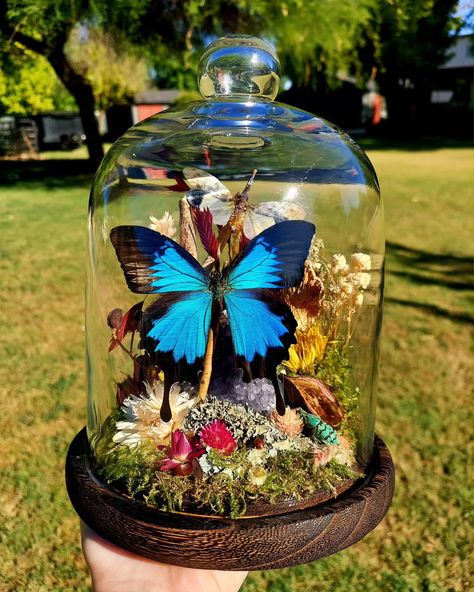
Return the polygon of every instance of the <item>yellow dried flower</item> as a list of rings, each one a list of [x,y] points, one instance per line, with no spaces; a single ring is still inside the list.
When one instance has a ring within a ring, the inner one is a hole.
[[[289,350],[289,357],[288,361],[283,362],[284,366],[294,373],[309,374],[313,374],[315,364],[323,359],[327,343],[327,337],[322,334],[317,324],[312,324],[303,330],[297,329],[295,333],[296,343],[291,346]]]
[[[284,415],[280,416],[276,410],[271,413],[271,420],[278,430],[290,437],[298,436],[303,430],[304,424],[303,420],[296,410],[287,406]]]

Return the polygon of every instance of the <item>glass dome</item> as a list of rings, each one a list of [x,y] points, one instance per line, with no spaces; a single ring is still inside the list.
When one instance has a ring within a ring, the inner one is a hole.
[[[202,56],[198,79],[203,100],[169,109],[134,126],[112,146],[97,173],[90,198],[89,255],[87,286],[88,433],[97,477],[119,493],[164,510],[231,516],[271,514],[283,506],[297,507],[321,502],[347,489],[369,469],[372,451],[384,259],[383,215],[376,175],[366,155],[346,134],[317,116],[274,101],[279,83],[279,61],[270,45],[254,37],[229,36],[212,43]]]

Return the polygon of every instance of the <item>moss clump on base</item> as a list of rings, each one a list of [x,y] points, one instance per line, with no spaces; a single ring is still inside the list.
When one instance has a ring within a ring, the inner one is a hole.
[[[204,512],[236,518],[245,515],[248,502],[255,501],[271,504],[283,499],[292,497],[299,500],[320,490],[335,493],[337,485],[348,479],[357,479],[363,475],[333,459],[324,466],[315,466],[313,455],[292,451],[279,452],[262,464],[254,464],[248,460],[245,447],[227,456],[211,450],[208,454],[215,473],[184,476],[176,476],[159,470],[159,463],[164,455],[149,445],[140,445],[134,449],[121,445],[111,451],[106,465],[99,470],[100,474],[106,481],[124,489],[128,495],[161,509],[172,512],[193,508]]]

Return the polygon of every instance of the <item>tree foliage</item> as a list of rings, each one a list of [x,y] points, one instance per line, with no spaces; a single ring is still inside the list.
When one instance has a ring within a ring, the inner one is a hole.
[[[66,47],[66,54],[76,70],[88,80],[92,87],[97,108],[106,109],[113,105],[127,104],[134,96],[147,88],[149,80],[148,68],[145,59],[137,54],[136,50],[128,44],[122,34],[114,36],[96,27],[81,25],[77,25],[72,31]]]
[[[366,73],[370,73],[379,85],[380,91],[387,99],[389,114],[393,129],[403,130],[405,134],[422,124],[424,113],[428,107],[436,71],[446,60],[456,32],[461,28],[462,20],[455,14],[459,2],[452,0],[377,0],[377,10],[373,12],[370,28],[366,33],[367,45],[361,50],[360,57]]]

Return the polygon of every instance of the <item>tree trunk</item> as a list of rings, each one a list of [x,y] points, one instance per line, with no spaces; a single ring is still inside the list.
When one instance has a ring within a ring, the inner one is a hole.
[[[53,38],[49,37],[47,42],[35,38],[20,31],[8,22],[8,13],[6,0],[0,0],[0,31],[10,42],[17,41],[25,47],[47,58],[50,64],[59,78],[75,99],[80,111],[89,154],[89,162],[95,170],[104,156],[103,148],[97,121],[95,117],[95,99],[91,85],[83,75],[75,71],[64,52],[64,48],[67,41],[69,30],[65,28]]]
[[[64,52],[64,47],[55,48],[53,52],[46,56],[56,73],[67,89],[72,95],[78,105],[86,139],[86,144],[88,148],[90,165],[91,164],[95,171],[104,156],[103,146],[99,131],[98,123],[95,114],[95,99],[92,88],[90,84],[85,77],[75,71],[69,62]]]

